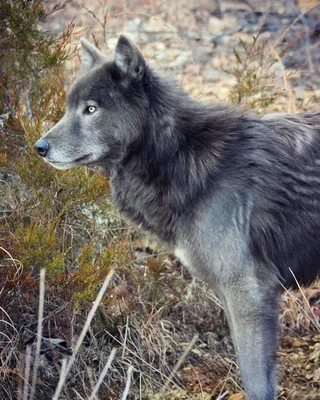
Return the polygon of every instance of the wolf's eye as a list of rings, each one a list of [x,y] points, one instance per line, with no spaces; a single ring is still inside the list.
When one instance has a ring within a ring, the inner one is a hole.
[[[97,107],[90,105],[92,106],[89,106],[86,108],[86,112],[90,114],[93,114],[97,109]]]

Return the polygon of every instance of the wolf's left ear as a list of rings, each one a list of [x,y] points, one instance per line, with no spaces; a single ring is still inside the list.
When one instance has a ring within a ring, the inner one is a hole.
[[[95,65],[95,64],[102,63],[106,61],[106,57],[104,55],[99,49],[90,43],[90,42],[83,38],[80,39],[82,51],[82,63],[84,67],[89,69]]]
[[[130,41],[127,37],[121,35],[118,40],[116,47],[115,54],[115,62],[116,66],[120,69],[122,73],[130,75],[132,77],[140,79],[143,75],[146,63],[142,54],[136,45]]]

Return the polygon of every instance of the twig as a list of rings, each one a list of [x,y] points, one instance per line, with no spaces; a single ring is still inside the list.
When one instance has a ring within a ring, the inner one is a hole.
[[[66,375],[67,363],[67,359],[64,359],[63,358],[61,367],[59,380],[53,400],[58,400],[59,395],[62,390],[65,380]]]
[[[151,20],[158,21],[162,23],[166,28],[171,31],[181,44],[187,51],[191,51],[190,50],[186,44],[184,43],[175,29],[167,23],[161,18],[151,15],[147,13],[137,12],[123,12],[116,14],[114,17],[116,18],[129,16],[131,15],[136,16],[140,16],[149,18]],[[195,64],[195,62],[192,56],[191,57],[192,63]]]
[[[98,23],[101,26],[103,33],[104,44],[106,44],[106,39],[107,35],[106,32],[106,28],[108,20],[108,9],[106,9],[106,0],[105,0],[103,6],[103,11],[102,9],[103,15],[103,20],[100,19],[94,12],[82,4],[80,7],[84,8]],[[95,44],[97,47],[98,42],[94,34],[92,34]]]
[[[41,339],[43,342],[47,342],[47,343],[52,345],[52,340],[49,338],[47,338],[43,336],[42,335]],[[54,347],[56,347],[61,349],[65,351],[66,351],[66,347],[61,345],[58,343],[54,343]],[[25,327],[24,330],[29,333],[33,335],[37,335],[33,331]],[[44,321],[47,319],[45,318],[42,320]],[[51,315],[53,314],[55,313],[51,313]]]
[[[282,70],[282,75],[285,89],[287,93],[288,97],[288,108],[287,112],[290,113],[294,113],[296,109],[294,96],[293,95],[292,90],[288,81],[286,72],[285,67],[282,61],[280,56],[274,48],[270,44],[271,51],[275,58],[277,59]]]
[[[87,332],[90,326],[92,320],[101,301],[110,282],[114,273],[114,270],[111,270],[108,274],[101,288],[91,309],[87,318],[84,326],[79,337],[72,355],[65,369],[63,377],[61,377],[61,382],[60,386],[58,386],[54,395],[53,400],[58,400],[64,383],[69,373],[78,353]]]
[[[289,270],[292,275],[299,290],[300,291],[303,298],[306,304],[314,319],[313,324],[314,322],[315,327],[320,331],[320,325],[318,321],[318,319],[315,315],[309,303],[304,294],[300,285],[291,268],[289,268]]]
[[[198,338],[198,334],[194,335],[188,346],[178,360],[178,361],[173,369],[163,387],[161,388],[160,393],[163,394],[165,393],[168,387],[175,375],[179,369],[182,363],[185,359],[188,354],[194,345]]]
[[[307,319],[312,323],[313,323],[316,328],[320,331],[320,325],[317,321],[317,319],[314,314],[302,290],[302,289],[293,273],[293,272],[289,267],[290,272],[291,272],[300,291],[302,296],[304,299],[314,319],[311,318],[311,317],[300,303],[293,295],[284,285],[278,278],[278,281],[284,290],[295,303],[297,304],[298,308]]]
[[[17,334],[18,332],[18,331],[15,327],[12,320],[9,315],[4,308],[0,306],[0,311],[5,314],[6,317],[8,318],[10,322],[6,321],[3,319],[2,318],[1,322],[8,325],[13,329],[14,329]]]
[[[308,60],[310,73],[313,75],[314,75],[315,71],[314,62],[313,64],[312,56],[310,50],[311,43],[310,40],[310,28],[304,15],[302,15],[301,18],[302,23],[305,27],[306,31],[307,31],[305,36],[306,46],[305,48],[306,54]],[[299,9],[293,4],[289,3],[289,6],[294,9],[294,10],[299,16]]]
[[[40,272],[40,286],[39,305],[39,309],[38,322],[37,333],[36,352],[34,364],[33,369],[33,373],[31,390],[30,395],[30,400],[33,400],[34,397],[37,378],[37,374],[39,365],[41,345],[42,331],[42,325],[44,309],[44,305],[45,283],[45,268],[43,268]]]
[[[31,363],[31,347],[29,346],[28,345],[26,349],[25,366],[24,381],[23,400],[27,400],[28,399],[29,385],[30,365]]]
[[[238,32],[242,31],[244,27],[243,23],[241,22],[240,24],[231,29],[226,30],[215,36],[213,34],[211,40],[216,41],[217,41],[223,37],[226,36],[231,35]]]
[[[23,394],[24,376],[24,357],[23,353],[20,353],[19,360],[19,366],[17,371],[18,379],[17,398],[17,400],[23,400]]]
[[[129,393],[130,388],[131,384],[131,379],[132,375],[133,367],[131,364],[128,369],[126,384],[124,392],[122,396],[121,400],[126,400]]]
[[[23,267],[22,263],[18,260],[13,258],[11,254],[4,248],[0,246],[0,250],[1,250],[9,256],[9,258],[8,259],[4,259],[4,261],[9,260],[11,260],[13,263],[16,269],[16,271],[13,280],[19,278],[22,273]],[[8,317],[8,314],[7,315]]]
[[[127,315],[126,321],[127,319],[126,323],[126,327],[124,340],[123,345],[122,353],[122,357],[126,356],[125,355],[126,348],[127,338],[129,326],[129,320]]]
[[[26,109],[29,120],[31,125],[34,126],[35,124],[35,120],[32,109],[30,99],[31,81],[30,79],[29,89],[25,91],[25,97]]]
[[[136,353],[133,351],[128,347],[127,346],[127,351],[135,357],[143,364],[147,366],[150,370],[158,374],[164,379],[166,378],[165,374],[151,365],[151,364],[146,361]],[[105,330],[105,333],[109,336],[116,342],[120,345],[122,345],[122,342],[114,336],[107,330]],[[175,387],[180,390],[182,390],[182,387],[181,387],[177,384],[174,382]]]
[[[317,4],[311,7],[304,12],[299,15],[280,36],[273,44],[272,47],[275,48],[287,34],[294,25],[306,14],[320,5],[320,3]],[[271,53],[271,49],[270,51],[266,56],[267,59],[270,55]]]
[[[96,399],[96,395],[108,371],[116,353],[117,349],[115,348],[113,348],[109,356],[106,364],[102,371],[96,384],[93,389],[91,394],[89,400],[94,400]]]

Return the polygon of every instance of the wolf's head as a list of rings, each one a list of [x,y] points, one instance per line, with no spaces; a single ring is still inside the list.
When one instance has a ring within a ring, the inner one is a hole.
[[[138,48],[124,36],[120,36],[116,47],[114,60],[110,61],[94,46],[84,39],[81,40],[83,70],[69,91],[67,99],[67,111],[63,118],[40,139],[35,144],[36,151],[50,164],[59,169],[67,169],[73,167],[87,165],[109,165],[122,158],[127,147],[143,129],[146,120],[147,108],[147,99],[143,85],[147,67],[144,59]]]

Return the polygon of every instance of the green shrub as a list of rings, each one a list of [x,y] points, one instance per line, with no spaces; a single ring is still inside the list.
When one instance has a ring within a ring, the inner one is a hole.
[[[81,299],[93,300],[96,293],[95,289],[102,282],[112,263],[113,245],[118,239],[116,234],[104,238],[105,244],[103,248],[98,242],[102,234],[94,217],[87,217],[85,210],[94,204],[108,221],[107,213],[110,212],[109,185],[105,177],[85,168],[64,172],[58,171],[46,165],[34,150],[34,143],[47,129],[62,117],[65,106],[66,62],[73,54],[70,43],[73,28],[71,24],[58,38],[42,29],[48,17],[66,6],[67,0],[51,8],[45,5],[43,1],[31,1],[19,0],[14,2],[6,1],[0,3],[0,49],[1,75],[0,112],[3,122],[0,153],[0,165],[4,179],[1,184],[1,194],[9,208],[5,219],[1,219],[0,232],[2,236],[3,249],[0,254],[0,264],[9,268],[2,269],[9,274],[3,278],[11,288],[14,284],[16,289],[25,286],[25,279],[29,285],[33,278],[37,281],[40,268],[47,268],[47,285],[56,285],[57,281],[69,285]],[[11,273],[12,262],[8,258],[8,254],[22,266],[21,274]],[[70,301],[75,296],[68,290]],[[122,225],[118,218],[115,226]],[[7,180],[8,176],[14,177]]]

